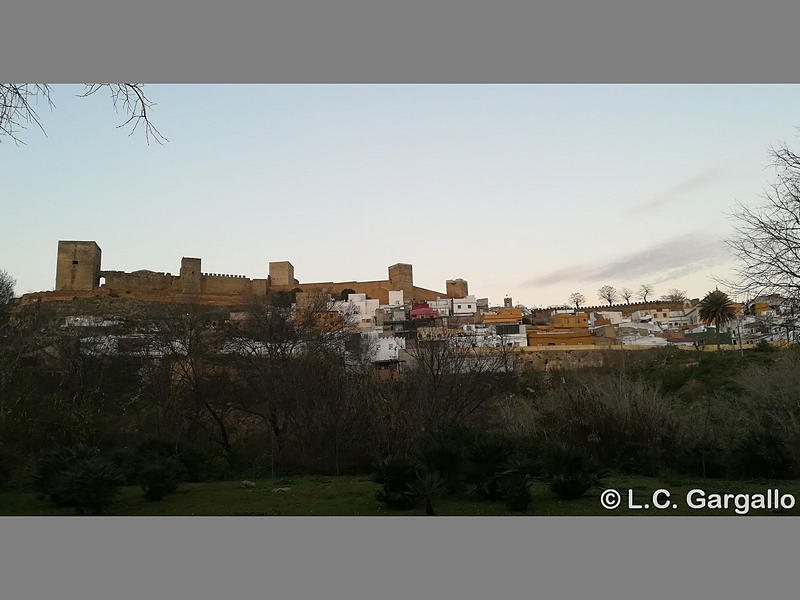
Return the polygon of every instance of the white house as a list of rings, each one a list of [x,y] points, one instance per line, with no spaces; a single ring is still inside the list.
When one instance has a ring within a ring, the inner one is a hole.
[[[377,331],[366,331],[361,334],[365,347],[365,355],[370,362],[382,362],[399,360],[399,351],[406,348],[406,341],[404,338],[392,336],[380,336]]]
[[[368,299],[363,292],[358,294],[348,294],[348,301],[336,301],[332,303],[332,309],[337,311],[352,322],[356,324],[361,328],[369,329],[375,326],[375,313],[379,306],[379,299]]]
[[[619,340],[622,345],[643,346],[665,346],[670,344],[665,338],[659,337],[652,335],[625,335],[620,336]]]
[[[404,303],[404,299],[403,290],[389,290],[389,306],[402,306]]]
[[[477,311],[477,306],[476,297],[473,295],[469,295],[463,298],[458,298],[452,299],[452,307],[453,315],[457,316],[462,315],[474,315]]]
[[[428,300],[427,303],[430,308],[438,312],[439,317],[445,317],[450,316],[451,312],[452,300],[448,298],[438,298],[438,296],[436,300]]]
[[[523,347],[528,345],[527,341],[526,326],[522,324],[491,324],[487,326],[483,325],[467,324],[461,327],[464,333],[450,338],[452,344],[459,347],[497,348],[502,347]]]
[[[676,311],[672,310],[664,317],[665,313],[661,313],[661,316],[655,317],[654,316],[653,321],[659,324],[664,330],[677,329],[695,324],[691,322],[690,318],[685,314],[683,310]]]

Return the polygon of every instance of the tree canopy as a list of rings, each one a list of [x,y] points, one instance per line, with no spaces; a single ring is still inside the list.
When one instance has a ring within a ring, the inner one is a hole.
[[[14,290],[16,283],[15,279],[8,273],[4,270],[0,269],[0,306],[7,304],[14,298]]]
[[[699,315],[701,320],[708,324],[712,323],[716,326],[717,334],[717,345],[719,350],[720,345],[719,340],[720,333],[720,328],[735,318],[736,314],[735,306],[727,294],[719,290],[714,290],[706,295],[699,303]]]

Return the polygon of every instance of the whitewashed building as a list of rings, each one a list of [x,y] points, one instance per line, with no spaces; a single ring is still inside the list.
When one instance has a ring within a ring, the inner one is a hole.
[[[389,294],[389,299],[388,306],[402,306],[404,303],[404,297],[403,290],[390,290],[388,294]]]
[[[464,315],[474,315],[477,311],[477,303],[475,295],[469,295],[463,298],[458,298],[452,299],[452,307],[453,315],[457,316]]]
[[[438,298],[438,296],[436,300],[428,300],[427,303],[430,308],[436,311],[440,317],[446,317],[451,315],[452,304],[452,300],[448,298]]]
[[[366,294],[362,293],[356,294],[348,294],[348,301],[334,301],[332,304],[332,309],[338,312],[353,324],[357,324],[359,328],[366,329],[374,328],[375,324],[375,313],[380,304],[378,299],[367,299]]]
[[[382,362],[395,361],[399,360],[399,353],[406,348],[406,339],[394,336],[382,336],[376,331],[365,331],[361,333],[362,342],[364,345],[363,351],[366,359],[370,362]]]

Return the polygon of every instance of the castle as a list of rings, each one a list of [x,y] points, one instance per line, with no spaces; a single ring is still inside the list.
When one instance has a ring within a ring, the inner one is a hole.
[[[268,277],[261,279],[251,279],[242,275],[203,273],[201,269],[201,258],[182,257],[179,275],[145,270],[130,272],[101,270],[101,249],[95,241],[58,241],[58,248],[55,291],[29,295],[44,300],[70,299],[76,297],[116,296],[158,301],[195,302],[214,304],[238,304],[276,292],[299,290],[303,292],[326,292],[337,296],[346,288],[378,300],[383,304],[389,304],[389,292],[402,290],[405,301],[425,301],[440,298],[462,298],[468,296],[468,283],[462,279],[446,280],[446,293],[431,290],[414,285],[412,264],[398,263],[388,267],[388,280],[302,283],[295,278],[293,265],[287,261],[269,262]]]

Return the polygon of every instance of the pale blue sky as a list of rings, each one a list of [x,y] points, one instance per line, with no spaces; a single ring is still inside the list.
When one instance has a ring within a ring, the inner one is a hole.
[[[467,278],[471,292],[499,304],[506,293],[527,306],[561,303],[576,289],[594,303],[601,284],[638,288],[641,283],[655,283],[657,296],[676,286],[696,298],[715,286],[713,276],[727,276],[730,264],[720,243],[732,226],[726,214],[740,201],[753,204],[774,176],[768,165],[767,147],[783,140],[798,144],[800,86],[594,85],[150,85],[145,88],[156,103],[151,116],[169,142],[159,147],[114,126],[122,122],[105,95],[76,99],[81,86],[55,86],[53,111],[40,107],[47,137],[31,128],[24,135],[26,146],[0,143],[0,266],[17,278],[17,294],[53,288],[58,239],[95,239],[103,250],[103,269],[178,272],[181,256],[202,256],[204,271],[265,277],[269,260],[290,260],[300,281],[383,279],[389,264],[412,262],[416,284],[443,291],[446,278]]]

